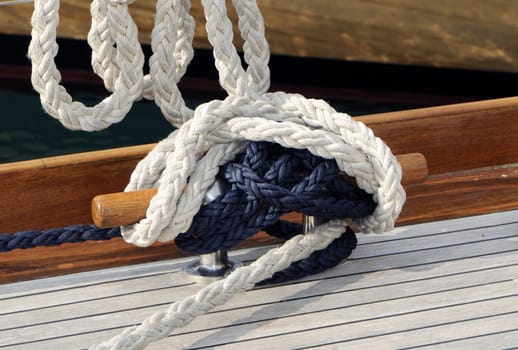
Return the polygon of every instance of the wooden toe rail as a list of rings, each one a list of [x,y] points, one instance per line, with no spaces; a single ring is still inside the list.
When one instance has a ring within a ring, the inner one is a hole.
[[[144,218],[151,199],[157,193],[156,189],[151,189],[142,191],[126,192],[122,192],[100,195],[93,198],[91,208],[93,221],[98,227],[105,228],[134,224]],[[425,157],[419,153],[407,154],[397,156],[403,171],[403,184],[411,184],[420,183],[424,181],[428,175],[428,171]]]

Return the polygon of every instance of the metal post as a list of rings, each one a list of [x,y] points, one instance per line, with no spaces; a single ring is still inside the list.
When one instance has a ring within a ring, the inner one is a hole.
[[[223,278],[232,271],[238,267],[242,266],[242,262],[229,260],[228,257],[227,250],[223,249],[220,249],[214,252],[205,254],[200,254],[199,259],[189,264],[184,267],[184,272],[187,277],[197,283],[204,284],[208,284],[212,282]],[[225,181],[217,179],[214,183],[207,191],[205,195],[203,205],[207,204],[211,202],[226,191]]]
[[[232,261],[228,259],[227,250],[221,249],[211,253],[199,255],[199,260],[185,266],[184,271],[188,278],[197,283],[204,284],[208,284],[212,282],[223,278],[232,271],[238,267],[243,266],[241,262]]]
[[[302,222],[303,233],[306,234],[314,234],[317,226],[322,224],[326,222],[328,220],[322,219],[323,218],[307,215],[303,215]]]

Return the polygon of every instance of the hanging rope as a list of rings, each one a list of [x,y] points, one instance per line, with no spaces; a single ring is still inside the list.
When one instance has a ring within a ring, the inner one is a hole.
[[[355,178],[358,187],[371,195],[376,207],[371,213],[353,219],[354,225],[364,232],[383,232],[392,228],[405,200],[405,193],[401,185],[401,169],[390,149],[363,124],[342,113],[338,113],[324,102],[282,92],[266,93],[269,85],[268,49],[264,35],[264,22],[254,0],[232,0],[239,18],[238,24],[244,43],[244,57],[248,67],[244,69],[234,46],[232,29],[224,0],[202,0],[206,18],[208,38],[212,45],[220,83],[229,95],[225,100],[206,103],[191,111],[186,107],[176,86],[192,56],[193,19],[188,15],[189,0],[159,0],[152,40],[153,55],[150,63],[151,69],[148,78],[142,72],[143,56],[137,40],[136,28],[127,10],[128,2],[94,0],[92,4],[92,28],[88,37],[93,50],[92,61],[95,72],[103,78],[112,95],[96,106],[89,108],[73,101],[59,83],[60,77],[53,60],[56,53],[55,32],[58,21],[59,0],[36,0],[32,21],[34,29],[29,52],[34,68],[32,79],[46,111],[71,129],[99,130],[121,120],[135,100],[143,97],[154,98],[167,119],[179,128],[159,143],[137,166],[125,190],[130,191],[156,187],[157,195],[152,199],[145,218],[136,224],[120,228],[126,242],[148,247],[152,242],[173,240],[189,230],[202,205],[204,194],[214,182],[220,167],[236,158],[250,141],[276,143],[286,148],[308,150],[312,155],[335,161],[339,170]],[[202,289],[197,294],[174,303],[166,310],[150,316],[141,325],[130,328],[92,349],[141,349],[151,342],[165,337],[174,329],[230,299],[236,293],[253,288],[256,283],[278,276],[279,272],[329,246],[347,231],[347,220],[332,219],[316,227],[315,235],[293,235],[283,246],[271,250],[249,266],[237,269],[226,278]],[[248,170],[241,169],[242,184],[249,182]],[[254,190],[255,195],[265,201],[267,196]]]
[[[100,1],[92,3],[92,14],[104,10],[107,14],[107,21],[103,24],[111,29],[112,37],[116,46],[115,50],[120,71],[114,83],[114,93],[93,107],[88,107],[79,102],[75,102],[60,83],[61,76],[53,60],[59,50],[56,41],[56,29],[59,22],[59,0],[35,0],[34,11],[31,22],[32,26],[32,38],[29,48],[29,56],[32,62],[32,72],[31,79],[34,89],[39,92],[42,105],[46,112],[58,120],[68,129],[91,131],[104,129],[114,123],[121,121],[130,109],[134,101],[141,95],[143,86],[143,73],[144,55],[138,41],[138,30],[127,10],[127,5],[114,3],[107,1]],[[104,5],[105,9],[98,9]]]

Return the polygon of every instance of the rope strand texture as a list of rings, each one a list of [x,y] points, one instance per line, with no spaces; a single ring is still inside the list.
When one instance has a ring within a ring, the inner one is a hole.
[[[274,142],[288,148],[305,148],[315,155],[328,159],[335,159],[340,170],[355,178],[359,187],[372,195],[377,205],[372,215],[353,220],[356,226],[366,232],[383,232],[392,228],[405,200],[405,193],[401,185],[401,168],[387,146],[379,139],[365,125],[354,120],[346,114],[338,113],[330,107],[322,108],[321,101],[308,100],[298,95],[279,93],[267,94],[260,100],[230,97],[223,101],[215,101],[202,105],[196,109],[194,118],[157,145],[137,166],[126,189],[131,191],[158,186],[158,193],[151,201],[146,218],[134,225],[123,227],[122,234],[127,241],[140,246],[147,246],[158,240],[163,241],[172,240],[190,227],[194,215],[199,211],[205,191],[212,184],[220,166],[234,158],[237,153],[243,149],[245,140]],[[309,105],[313,114],[306,115]],[[289,112],[280,108],[291,108]]]
[[[247,146],[246,150],[234,160],[223,166],[218,176],[219,180],[224,176],[228,182],[226,192],[200,208],[187,232],[181,234],[175,239],[176,245],[184,251],[203,254],[222,249],[230,249],[259,230],[263,230],[285,240],[289,239],[295,233],[302,233],[301,225],[279,222],[281,215],[292,211],[318,217],[320,221],[332,219],[361,218],[372,213],[376,205],[370,196],[357,188],[347,180],[341,177],[335,161],[314,156],[306,150],[286,149],[275,144],[250,142]]]
[[[32,248],[40,246],[54,246],[66,243],[82,242],[90,240],[108,240],[112,238],[120,236],[120,228],[100,229],[92,225],[77,225],[63,228],[43,230],[44,231],[26,231],[13,234],[0,234],[0,252],[7,252],[16,249],[23,249]]]
[[[205,287],[194,295],[175,302],[165,311],[156,313],[147,318],[138,326],[128,328],[111,339],[89,349],[95,350],[124,349],[143,349],[147,344],[165,337],[172,331],[189,323],[196,317],[209,311],[215,307],[223,304],[231,298],[236,293],[252,289],[256,283],[271,277],[275,272],[283,270],[290,266],[291,262],[301,260],[307,257],[314,251],[329,244],[342,234],[345,221],[333,220],[328,223],[317,227],[316,233],[311,235],[298,235],[292,238],[281,247],[272,249],[249,266],[242,267],[236,270],[224,279],[213,283]]]
[[[87,107],[81,103],[72,101],[72,98],[60,84],[61,76],[55,65],[54,58],[59,50],[56,41],[56,30],[59,20],[59,0],[35,0],[33,16],[31,21],[32,27],[29,55],[33,66],[31,78],[33,86],[39,93],[42,105],[46,112],[58,120],[68,129],[90,131],[101,130],[113,124],[121,121],[130,109],[133,103],[141,94],[143,86],[143,72],[144,56],[138,40],[137,28],[130,16],[127,9],[127,5],[118,5],[105,1],[97,0],[92,3],[92,16],[98,11],[107,11],[107,21],[102,23],[111,29],[112,38],[116,46],[115,53],[119,68],[119,74],[114,82],[113,94],[106,98],[94,107]]]
[[[151,201],[146,218],[134,225],[122,227],[122,235],[126,241],[145,247],[157,240],[164,241],[174,239],[190,227],[194,216],[200,209],[204,193],[213,182],[220,166],[234,158],[244,148],[247,141],[264,141],[277,143],[287,148],[306,149],[315,155],[327,159],[334,159],[339,169],[356,178],[358,186],[373,196],[377,206],[371,215],[353,220],[355,225],[366,232],[382,232],[392,228],[405,200],[405,193],[401,185],[401,168],[387,146],[365,126],[345,114],[338,113],[322,101],[305,99],[301,96],[276,92],[254,99],[230,96],[225,101],[213,101],[200,106],[195,110],[194,117],[160,143],[137,166],[127,187],[128,191],[151,187],[158,187],[157,195]],[[145,320],[141,325],[127,329],[117,336],[92,349],[141,349],[151,342],[167,336],[171,331],[188,323],[196,317],[229,300],[233,294],[251,289],[256,284],[268,279],[285,278],[277,273],[291,266],[296,271],[297,266],[291,265],[318,251],[326,248],[347,230],[346,220],[332,220],[316,227],[316,234],[292,237],[279,248],[271,250],[249,266],[237,269],[224,280],[209,285],[195,295],[172,304],[167,311],[154,314]]]

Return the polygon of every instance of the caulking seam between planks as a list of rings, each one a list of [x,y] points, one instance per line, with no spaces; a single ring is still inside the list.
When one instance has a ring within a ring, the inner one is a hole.
[[[318,294],[314,294],[302,297],[284,298],[280,300],[267,303],[253,304],[249,304],[248,307],[268,306],[280,302],[287,302],[301,300],[318,297],[341,294],[345,293],[363,291],[379,288],[413,283],[427,281],[456,276],[465,276],[471,273],[476,273],[518,266],[518,264],[508,264],[510,265],[491,267],[448,274],[406,280],[402,280],[397,282],[380,284],[378,285],[371,285],[363,287],[339,290],[337,291]],[[222,309],[224,308],[209,312],[212,313],[218,313],[240,309],[238,308],[230,308]],[[349,275],[343,275],[344,278]]]
[[[412,238],[427,235],[430,231],[435,232],[438,230],[445,233],[454,232],[460,230],[472,230],[480,228],[490,228],[515,223],[518,215],[518,210],[512,210],[508,211],[492,213],[438,221],[400,226],[395,227],[393,230],[383,234],[362,234],[361,237],[368,244],[371,240],[375,243],[389,240],[395,236],[411,237]]]
[[[518,237],[517,233],[514,232],[509,234],[497,237],[484,239],[472,240],[474,241],[456,243],[430,247],[412,249],[410,250],[395,251],[395,252],[381,254],[375,255],[370,255],[355,257],[351,257],[350,260],[360,260],[377,258],[397,255],[409,253],[413,253],[441,249],[454,247],[465,246],[485,242],[492,242],[506,239],[514,237]]]
[[[322,309],[309,312],[303,312],[295,314],[285,315],[281,317],[275,317],[240,323],[234,323],[231,325],[225,325],[215,328],[206,328],[195,331],[175,333],[174,336],[201,332],[218,329],[230,328],[250,324],[265,322],[281,318],[290,318],[300,316],[310,315],[335,310],[340,310],[349,308],[398,300],[407,299],[443,293],[447,292],[464,290],[486,286],[495,285],[512,281],[512,279],[507,279],[490,283],[486,283],[476,284],[460,288],[452,288],[426,293],[420,293],[403,297],[383,299],[369,302],[352,304],[342,307]],[[105,331],[114,329],[114,327],[105,328],[78,333],[62,335],[50,338],[43,338],[36,340],[30,342],[38,342],[93,333],[100,333]],[[114,314],[112,313],[102,313],[85,317],[70,318],[66,320],[41,323],[40,325],[50,324],[54,324],[67,321],[101,316],[107,314]],[[483,299],[469,302],[467,303],[480,302],[496,299],[501,299],[502,297]],[[411,314],[429,310],[427,308],[422,310],[415,310],[404,314]],[[381,317],[376,317],[375,319],[397,316],[401,314],[394,315],[385,315]],[[131,327],[134,323],[118,326],[117,328]],[[25,341],[20,343],[8,344],[11,346],[20,345],[24,345]],[[124,312],[140,308],[130,308],[132,309],[121,310],[118,312]],[[510,294],[503,297],[508,297],[517,296],[518,294]],[[336,325],[327,325],[319,328],[327,328]],[[436,307],[439,309],[450,307],[446,306]],[[14,328],[19,329],[30,327],[29,326]],[[353,322],[364,322],[362,320],[350,321]],[[455,304],[451,306],[457,306]]]
[[[143,290],[139,290],[127,293],[121,294],[115,294],[108,296],[99,297],[93,298],[74,301],[60,304],[56,304],[40,307],[25,309],[3,313],[0,313],[0,316],[14,315],[24,313],[38,311],[60,307],[64,306],[68,306],[75,305],[83,303],[87,303],[95,301],[105,300],[127,296],[146,293],[149,292],[164,291],[169,289],[171,290],[176,287],[161,287],[159,288],[154,288]],[[1,332],[6,329],[0,329]],[[186,285],[193,285],[190,283]]]
[[[385,333],[361,337],[353,338],[341,341],[337,341],[310,346],[297,348],[298,350],[316,348],[328,345],[341,344],[357,340],[368,339],[394,334],[398,334],[418,330],[439,327],[462,322],[466,322],[500,316],[507,315],[518,314],[518,310],[517,310],[507,312],[498,314],[481,316],[468,319],[458,320],[437,324],[398,331],[389,332]],[[363,322],[382,318],[374,318],[358,321],[354,321],[319,327],[314,327],[306,329],[280,333],[272,335],[268,335],[246,339],[242,339],[228,342],[216,343],[209,345],[191,348],[188,349],[192,350],[196,350],[241,343],[265,339],[271,339],[280,336],[301,333],[309,331],[313,331],[325,328],[329,328]],[[411,313],[416,313],[430,310],[421,310],[423,311],[413,312]],[[403,314],[393,315],[397,316],[404,315]],[[168,337],[173,337],[176,335],[171,335]]]
[[[114,284],[141,279],[149,278],[153,278],[159,276],[168,275],[181,272],[179,271],[172,271],[170,272],[161,272],[159,273],[140,276],[141,275],[109,280],[84,284],[80,284],[72,286],[67,287],[28,293],[24,294],[16,295],[0,298],[0,301],[2,301],[21,298],[41,295],[55,293],[60,293],[60,292],[78,289],[90,287],[94,287],[107,284]],[[179,287],[183,287],[186,283],[179,285]],[[24,281],[20,283],[25,283]]]
[[[400,334],[420,330],[440,327],[455,324],[485,319],[516,314],[518,314],[518,310],[501,313],[481,316],[460,320],[456,320],[427,326],[419,327],[397,331],[382,333],[374,335],[353,338],[341,341],[335,341],[327,343],[321,343],[321,344],[297,348],[297,350],[302,350],[318,348],[318,347],[332,345],[343,344],[349,342],[360,340],[377,338],[389,335]],[[405,348],[408,349],[419,348],[420,346],[416,347]],[[194,349],[203,349],[201,347]],[[471,337],[466,337],[467,340]]]
[[[71,302],[59,304],[55,304],[42,307],[27,309],[23,309],[15,311],[3,313],[0,313],[0,316],[11,315],[58,307],[83,303],[99,300],[106,300],[112,298],[116,298],[127,295],[132,295],[159,290],[172,289],[176,287],[162,287],[160,288],[153,288],[135,291],[122,294],[114,294],[107,296],[78,300]],[[423,278],[404,280],[394,283],[385,283],[383,286],[408,283],[419,281],[431,280],[444,277],[466,274],[490,270],[495,270],[517,265],[518,264],[507,264],[505,265],[491,266],[487,268],[480,268],[449,274],[444,274]],[[380,272],[385,270],[372,270],[370,271],[354,274],[342,274],[326,278],[325,280],[346,278],[350,276]],[[360,290],[364,290],[381,287],[381,285],[373,285],[359,288],[346,289],[329,293],[334,294],[351,291]],[[305,284],[311,283],[319,280],[320,279],[299,282]],[[283,286],[277,286],[273,285],[268,287],[269,288],[282,288]],[[403,266],[395,267],[392,269],[406,268]],[[302,298],[302,299],[315,296],[313,295],[309,295]],[[263,290],[267,288],[262,288],[255,290],[258,291]],[[83,295],[86,293],[83,292],[78,295]],[[284,301],[290,300],[292,299],[284,299]],[[222,309],[219,311],[226,310],[227,309]],[[187,284],[192,286],[192,283]],[[287,285],[290,287],[293,285]]]
[[[508,250],[500,250],[495,252],[478,254],[473,255],[469,255],[440,260],[430,261],[422,263],[418,263],[406,265],[394,266],[389,267],[385,268],[381,268],[372,270],[364,270],[357,272],[348,273],[345,275],[341,275],[318,278],[319,279],[305,279],[302,281],[294,281],[289,283],[293,285],[311,282],[323,281],[340,278],[346,276],[355,276],[373,273],[376,273],[394,270],[415,268],[424,267],[429,265],[440,264],[447,262],[452,262],[457,261],[484,257],[488,257],[496,255],[518,252],[518,249],[510,249]],[[268,286],[260,288],[263,289],[274,288],[277,286]],[[351,262],[355,259],[350,259]]]
[[[456,342],[463,341],[480,338],[495,335],[502,335],[504,334],[518,332],[518,328],[513,328],[515,329],[503,330],[498,332],[494,332],[481,334],[474,336],[470,336],[461,338],[457,338],[452,340],[436,342],[432,343],[424,344],[416,346],[406,347],[398,349],[399,350],[423,349],[428,347],[447,344],[451,344]],[[513,348],[507,348],[501,350],[509,350],[518,349],[517,346]]]
[[[407,254],[423,253],[428,255],[438,250],[441,253],[462,246],[467,249],[474,246],[482,244],[493,245],[499,240],[509,240],[511,245],[513,239],[518,238],[518,226],[512,229],[516,232],[508,232],[511,230],[485,231],[474,231],[458,234],[458,233],[438,239],[429,238],[421,239],[417,239],[411,244],[400,244],[392,242],[382,245],[371,246],[367,248],[360,247],[352,253],[349,259],[361,261],[367,259],[371,260]]]
[[[502,350],[517,350],[518,348],[518,347],[513,347],[509,348],[501,349]]]
[[[518,224],[518,221],[514,221],[512,222],[502,223],[489,225],[485,226],[481,226],[445,231],[429,233],[429,234],[412,235],[412,230],[410,229],[403,234],[402,233],[403,237],[391,238],[391,236],[387,237],[380,237],[380,239],[372,241],[362,243],[360,239],[366,236],[364,235],[359,239],[358,247],[362,246],[366,246],[376,244],[382,244],[388,242],[396,242],[428,237],[437,237],[454,233],[468,232],[476,230],[480,230],[493,228],[506,226]]]
[[[6,294],[10,297],[15,297],[33,294],[33,292],[36,288],[40,292],[53,292],[53,291],[85,286],[92,284],[96,284],[118,280],[122,281],[168,274],[182,272],[182,262],[190,259],[188,258],[176,258],[178,259],[164,260],[144,263],[119,267],[112,267],[104,269],[88,271],[59,276],[4,284],[0,284],[0,294]]]

